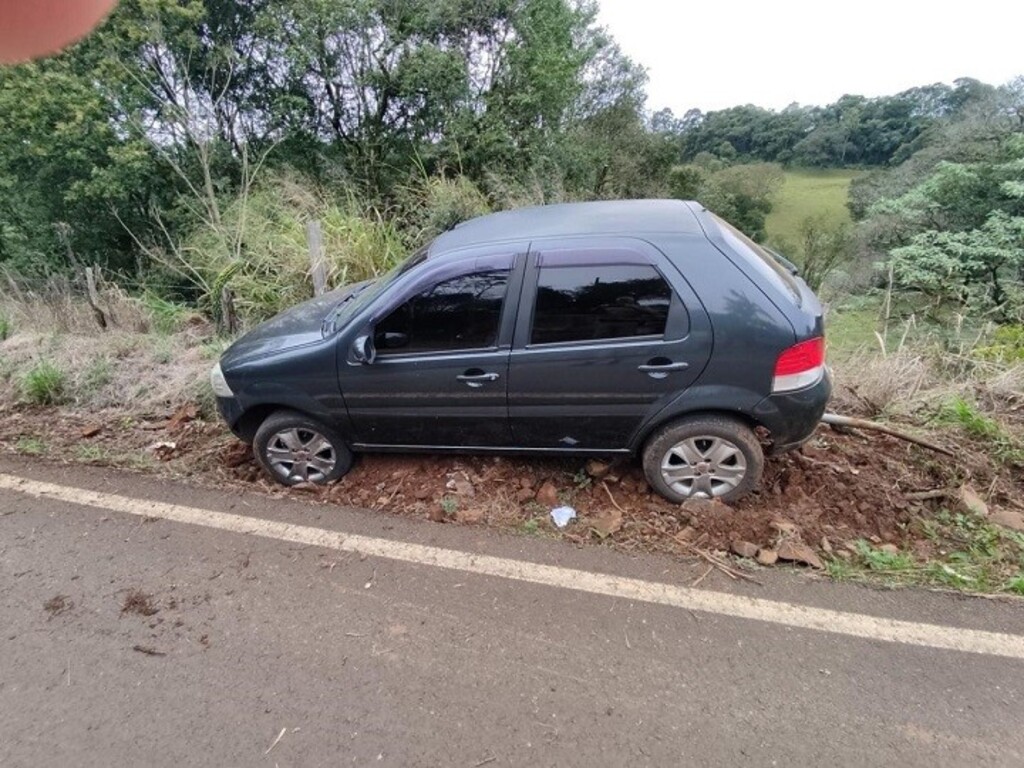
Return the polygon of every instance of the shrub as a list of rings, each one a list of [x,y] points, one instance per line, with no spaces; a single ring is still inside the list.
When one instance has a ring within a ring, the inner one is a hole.
[[[67,393],[67,379],[63,371],[48,361],[40,361],[26,373],[22,381],[22,394],[28,402],[40,405],[53,405],[63,402]]]

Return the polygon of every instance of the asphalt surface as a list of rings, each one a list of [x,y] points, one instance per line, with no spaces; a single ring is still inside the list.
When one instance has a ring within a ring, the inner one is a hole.
[[[326,765],[439,766],[802,765],[1024,765],[1024,660],[872,640],[503,579],[42,499],[0,490],[0,766],[313,766]],[[136,475],[0,458],[0,472],[75,487],[455,550],[687,586],[705,571],[700,565],[663,557],[630,557],[602,548],[387,517],[364,512],[182,485]],[[764,572],[764,586],[734,584],[716,572],[701,582],[701,589],[917,622],[1024,635],[1024,602],[974,599],[928,592],[871,590],[780,572]],[[133,604],[151,615],[122,610],[138,590],[150,598]]]

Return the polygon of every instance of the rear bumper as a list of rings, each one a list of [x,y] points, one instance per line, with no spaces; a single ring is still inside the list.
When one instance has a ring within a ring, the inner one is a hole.
[[[831,372],[827,370],[819,382],[802,390],[768,396],[756,406],[751,415],[771,432],[772,447],[771,452],[775,454],[796,448],[812,436],[826,408],[832,392]]]

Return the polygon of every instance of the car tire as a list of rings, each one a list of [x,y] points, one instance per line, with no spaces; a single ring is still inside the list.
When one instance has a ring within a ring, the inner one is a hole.
[[[734,502],[759,486],[764,464],[764,453],[752,429],[742,422],[728,417],[707,415],[687,417],[670,423],[657,430],[646,443],[642,457],[644,472],[649,483],[657,493],[672,502],[679,503],[691,498],[717,498],[724,502]]]
[[[258,463],[271,478],[282,485],[290,486],[305,482],[323,485],[336,481],[348,472],[352,465],[353,455],[338,432],[315,419],[297,411],[281,410],[273,413],[259,426],[253,442],[253,452]]]

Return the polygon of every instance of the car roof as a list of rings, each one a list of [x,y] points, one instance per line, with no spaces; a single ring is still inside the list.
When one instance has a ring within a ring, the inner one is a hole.
[[[453,249],[495,242],[588,234],[620,235],[646,233],[704,234],[690,203],[680,200],[616,200],[545,205],[505,211],[468,220],[437,237],[430,247],[430,255],[437,255]]]

